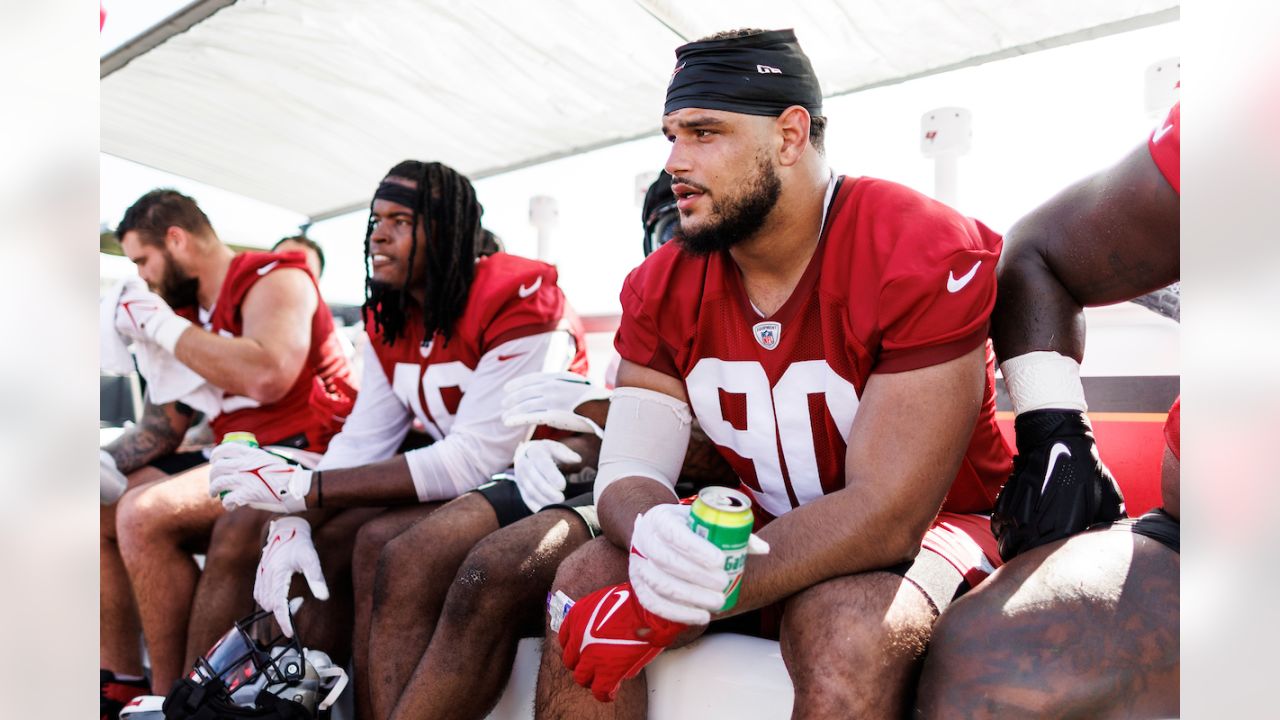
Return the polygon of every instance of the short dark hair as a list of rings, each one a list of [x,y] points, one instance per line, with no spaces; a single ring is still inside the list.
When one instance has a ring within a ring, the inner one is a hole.
[[[811,115],[811,122],[809,134],[810,144],[821,154],[825,155],[825,133],[827,122],[826,116],[816,115]],[[700,42],[748,37],[767,32],[766,30],[755,28],[739,28],[730,30],[721,31],[698,39],[696,42]]]
[[[292,242],[304,245],[315,252],[318,257],[320,268],[322,274],[325,266],[325,255],[320,245],[312,239],[304,235],[295,235],[279,239],[272,247],[270,251],[275,252],[280,245],[286,242]]]
[[[193,199],[171,188],[160,188],[148,192],[127,209],[116,229],[117,239],[122,240],[125,234],[131,231],[137,232],[140,239],[152,245],[163,245],[165,235],[169,227],[178,227],[197,236],[210,236],[214,234],[213,228],[208,218]]]

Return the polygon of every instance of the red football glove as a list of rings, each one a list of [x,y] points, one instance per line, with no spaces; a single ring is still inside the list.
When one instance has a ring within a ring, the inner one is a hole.
[[[629,582],[598,590],[576,602],[565,617],[558,634],[565,666],[573,671],[575,683],[591,689],[595,698],[602,702],[612,702],[622,681],[633,677],[689,626],[666,620],[647,611],[639,603]],[[649,631],[643,636],[637,634],[642,628]]]

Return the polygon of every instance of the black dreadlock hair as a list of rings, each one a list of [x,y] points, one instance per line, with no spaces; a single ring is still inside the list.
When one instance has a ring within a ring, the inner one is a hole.
[[[424,330],[424,342],[430,342],[437,332],[443,334],[446,345],[453,333],[454,326],[465,308],[475,271],[475,260],[498,250],[492,238],[481,226],[482,207],[469,180],[452,168],[437,162],[426,163],[407,159],[393,167],[385,176],[416,182],[412,224],[415,240],[411,246],[406,277],[402,287],[394,288],[372,279],[370,240],[374,227],[372,220],[372,200],[364,244],[366,275],[364,306],[388,343],[395,343],[405,332],[415,256],[418,250],[417,233],[420,227],[426,239],[423,250],[427,253],[426,274],[420,281],[426,293],[425,305],[420,309]]]

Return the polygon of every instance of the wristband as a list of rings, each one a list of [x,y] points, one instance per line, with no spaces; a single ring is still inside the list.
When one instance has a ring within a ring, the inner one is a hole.
[[[1083,413],[1088,410],[1080,377],[1080,364],[1073,359],[1051,351],[1035,351],[1004,361],[1000,365],[1015,415],[1037,410],[1048,409],[1075,410]]]
[[[175,353],[176,344],[183,333],[193,325],[190,321],[173,313],[165,317],[157,322],[157,326],[152,336],[157,344],[171,354]]]

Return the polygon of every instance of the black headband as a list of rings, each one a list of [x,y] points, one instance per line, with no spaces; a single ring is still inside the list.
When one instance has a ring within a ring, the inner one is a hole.
[[[381,199],[396,203],[417,211],[422,211],[419,207],[419,191],[414,188],[409,188],[402,184],[383,180],[374,195],[374,200]]]
[[[791,106],[800,105],[816,116],[822,114],[822,93],[811,64],[797,42],[793,29],[764,32],[744,37],[694,42],[676,49],[676,66],[667,90],[664,114],[691,107],[775,117]]]

